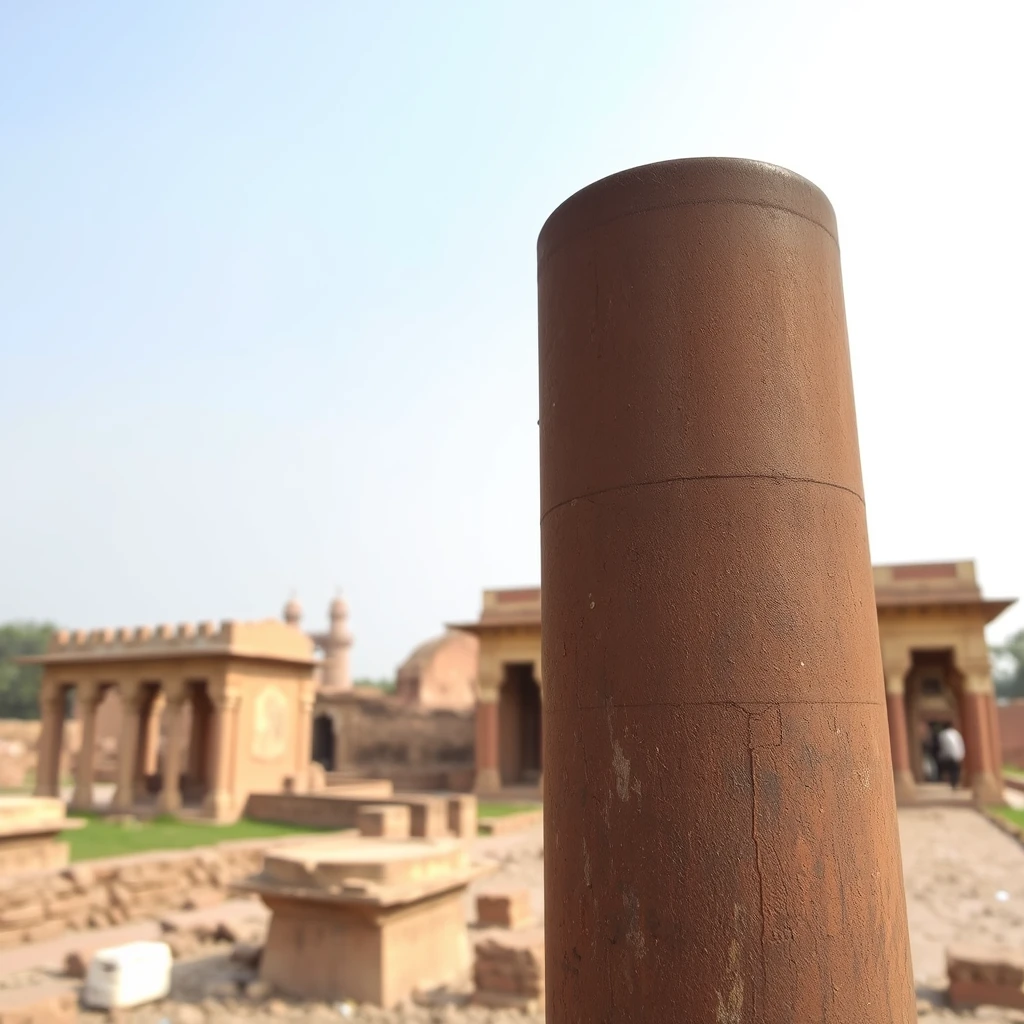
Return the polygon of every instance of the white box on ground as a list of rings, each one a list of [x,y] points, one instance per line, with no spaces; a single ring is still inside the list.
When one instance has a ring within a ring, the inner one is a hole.
[[[164,998],[170,991],[172,960],[171,948],[164,942],[139,941],[97,951],[89,966],[81,999],[86,1006],[97,1009],[129,1008]]]

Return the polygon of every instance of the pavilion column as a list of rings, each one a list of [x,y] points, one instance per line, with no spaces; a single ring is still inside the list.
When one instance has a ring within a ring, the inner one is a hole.
[[[475,733],[476,777],[474,790],[478,794],[493,794],[501,791],[501,781],[499,763],[499,709],[500,677],[496,675],[480,675],[476,708]]]
[[[97,709],[103,697],[102,686],[94,682],[77,684],[76,699],[81,725],[81,741],[76,768],[74,792],[71,803],[76,810],[85,811],[93,808],[96,726]]]
[[[968,665],[964,670],[964,737],[972,788],[975,802],[983,806],[1005,803],[1002,780],[1001,760],[993,745],[991,702],[994,696],[994,690],[987,662]]]
[[[224,687],[211,695],[213,702],[212,728],[213,736],[211,745],[213,785],[204,802],[204,811],[215,820],[229,820],[235,812],[232,784],[237,712],[240,704],[240,694]]]
[[[885,684],[888,727],[895,790],[897,802],[901,804],[915,802],[917,791],[911,763],[906,711],[905,682],[910,666],[909,651],[907,657],[891,662],[883,662]]]
[[[755,1024],[783,1021],[914,1024],[916,1012],[878,630],[857,437],[835,217],[827,198],[809,182],[783,169],[749,161],[703,159],[666,162],[623,172],[578,191],[549,217],[538,240],[542,627],[544,683],[546,1019],[549,1024],[612,1020],[624,1024],[687,1020]]]
[[[34,792],[38,796],[59,796],[60,784],[60,765],[66,700],[64,686],[47,681],[40,690],[41,729],[38,747],[36,780]]]
[[[297,717],[296,760],[295,791],[300,793],[308,791],[310,769],[312,761],[311,753],[313,708],[315,703],[315,692],[312,686],[304,686],[300,694],[298,705],[299,712]]]
[[[124,812],[130,811],[133,807],[141,726],[141,717],[146,695],[141,683],[135,680],[119,684],[122,716],[118,753],[117,772],[117,785],[112,804],[113,809]]]
[[[162,784],[159,802],[159,806],[162,813],[173,815],[181,811],[182,803],[181,780],[182,768],[182,754],[184,743],[185,710],[187,689],[184,679],[175,679],[164,685],[166,725],[164,753],[162,771]]]
[[[139,731],[133,785],[137,800],[145,800],[148,795],[147,782],[148,777],[156,773],[158,764],[160,728],[160,719],[163,708],[163,695],[158,691],[146,686],[146,692],[140,706]]]
[[[156,774],[159,769],[160,741],[162,718],[165,705],[165,699],[163,693],[158,693],[150,700],[145,721],[144,750],[142,760],[142,775],[149,776]]]

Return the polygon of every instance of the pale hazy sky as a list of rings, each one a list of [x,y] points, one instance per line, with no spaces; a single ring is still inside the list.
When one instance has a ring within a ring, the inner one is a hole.
[[[1007,2],[540,2],[234,1],[0,3],[0,618],[50,618],[72,628],[275,615],[294,588],[317,626],[337,585],[351,603],[356,675],[389,675],[411,647],[448,621],[475,617],[482,587],[536,583],[539,576],[536,359],[535,236],[558,202],[594,179],[635,164],[680,156],[733,155],[778,162],[808,176],[832,198],[839,224],[873,558],[876,562],[975,558],[987,593],[1024,597],[1021,282],[1024,275],[1021,163],[1024,3]],[[993,640],[1024,623],[1017,608],[992,627]]]

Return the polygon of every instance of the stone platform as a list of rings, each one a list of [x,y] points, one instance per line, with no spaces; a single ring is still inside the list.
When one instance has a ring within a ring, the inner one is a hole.
[[[313,840],[267,855],[262,873],[245,881],[239,888],[260,895],[273,914],[261,965],[261,976],[280,991],[297,997],[327,1001],[348,999],[390,1008],[420,989],[467,980],[471,961],[463,901],[468,884],[489,870],[471,864],[464,844],[454,839],[428,840],[353,839]]]
[[[45,797],[9,796],[0,798],[0,876],[66,867],[69,859],[68,843],[58,841],[56,837],[62,832],[82,827],[86,823],[79,819],[67,819],[64,803],[60,799]]]

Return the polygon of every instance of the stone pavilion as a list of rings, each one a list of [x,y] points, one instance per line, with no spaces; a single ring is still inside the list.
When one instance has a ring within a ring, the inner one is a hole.
[[[914,801],[918,785],[926,781],[926,746],[931,728],[951,721],[964,735],[967,755],[963,785],[969,786],[978,802],[987,804],[1003,802],[999,727],[984,628],[1015,601],[988,598],[982,595],[972,560],[959,562],[875,566],[873,571],[895,783],[900,801]],[[541,710],[543,687],[541,659],[541,589],[485,590],[479,621],[452,626],[475,635],[480,643],[476,735],[476,791],[482,795],[539,786],[542,775]]]
[[[72,805],[76,810],[92,810],[97,707],[110,689],[118,693],[121,707],[115,794],[110,809],[129,813],[142,804],[173,815],[187,808],[213,820],[231,820],[240,814],[250,791],[305,790],[308,781],[315,665],[313,641],[300,630],[276,619],[257,622],[228,622],[57,633],[47,654],[22,660],[42,664],[41,706],[42,730],[39,744],[36,795],[55,796],[59,793],[58,767],[65,721],[73,707],[81,723],[82,737]],[[157,751],[161,730],[166,741]]]

